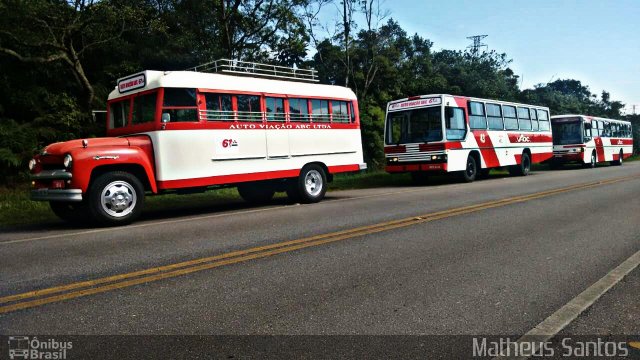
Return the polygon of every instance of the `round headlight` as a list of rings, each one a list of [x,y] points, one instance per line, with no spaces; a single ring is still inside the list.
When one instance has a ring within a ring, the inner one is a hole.
[[[28,167],[30,171],[34,169],[36,165],[36,161],[35,159],[31,159],[28,164]]]
[[[72,163],[73,160],[71,155],[70,154],[66,154],[68,155],[65,155],[63,162],[64,167],[68,169],[71,167]]]

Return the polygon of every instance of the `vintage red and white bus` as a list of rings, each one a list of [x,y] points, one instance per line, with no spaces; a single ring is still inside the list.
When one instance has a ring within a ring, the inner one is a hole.
[[[107,137],[82,139],[49,145],[30,162],[34,188],[31,194],[32,200],[49,201],[54,212],[66,220],[79,220],[86,214],[100,224],[118,224],[132,222],[140,213],[146,193],[156,194],[172,190],[200,190],[215,186],[237,186],[240,195],[248,201],[261,202],[270,200],[277,191],[286,191],[289,197],[298,202],[310,203],[322,200],[333,174],[360,171],[364,168],[357,99],[353,92],[345,87],[317,84],[312,72],[303,70],[224,60],[209,64],[212,72],[196,71],[145,71],[119,80],[116,88],[108,97],[107,122]]]
[[[582,115],[559,115],[551,117],[554,144],[552,164],[557,167],[567,163],[576,163],[581,164],[585,167],[595,167],[598,162],[609,162],[613,165],[622,165],[624,159],[633,155],[633,130],[630,122]]]
[[[386,171],[392,173],[411,173],[415,180],[422,181],[429,172],[438,172],[459,173],[465,181],[472,181],[479,177],[486,176],[491,168],[507,167],[513,175],[527,175],[533,163],[542,162],[552,157],[552,138],[548,107],[544,107],[460,96],[438,94],[418,96],[393,101],[388,104],[385,128],[385,143]]]

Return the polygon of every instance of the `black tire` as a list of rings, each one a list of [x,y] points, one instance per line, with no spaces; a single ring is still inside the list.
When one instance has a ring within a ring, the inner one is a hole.
[[[509,173],[513,176],[526,176],[529,174],[531,167],[531,160],[530,155],[526,152],[525,151],[522,155],[520,164],[512,166],[509,167]]]
[[[588,168],[595,168],[597,163],[597,159],[595,151],[592,151],[589,163],[583,164],[583,167]]]
[[[428,183],[428,179],[429,179],[427,172],[421,171],[417,171],[419,172],[412,172],[410,173],[412,182],[414,185],[424,185]]]
[[[324,197],[327,190],[327,176],[324,169],[320,165],[314,164],[309,164],[302,169],[298,178],[291,179],[287,187],[286,191],[290,201],[302,203],[315,203],[321,201]]]
[[[623,162],[623,154],[624,156],[623,150],[620,150],[619,155],[619,159],[617,160],[612,162],[612,165],[617,166],[622,166]]]
[[[49,203],[50,207],[54,214],[63,220],[69,223],[76,225],[86,225],[89,221],[86,204],[85,202],[59,202],[53,201]]]
[[[462,181],[467,182],[473,182],[476,178],[478,173],[478,169],[477,162],[474,156],[469,155],[467,160],[466,163],[466,169],[461,173],[461,177]]]
[[[144,187],[139,179],[134,175],[130,173],[121,171],[112,171],[101,175],[96,178],[89,187],[87,203],[91,219],[98,225],[106,226],[123,225],[131,223],[140,216],[144,203],[145,194]]]
[[[249,203],[260,204],[268,203],[272,200],[275,193],[275,190],[271,184],[264,182],[259,182],[255,183],[247,183],[239,184],[237,187],[238,192],[243,199]]]

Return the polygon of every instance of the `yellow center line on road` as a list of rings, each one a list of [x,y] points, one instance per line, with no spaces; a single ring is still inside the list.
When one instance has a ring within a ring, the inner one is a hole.
[[[334,232],[231,252],[214,256],[197,259],[86,281],[77,282],[59,286],[12,295],[0,297],[0,304],[16,303],[0,306],[0,314],[99,293],[188,274],[201,271],[261,258],[367,235],[451,217],[546,197],[556,194],[610,184],[632,179],[637,176],[628,176],[613,179],[581,184],[532,194],[519,196],[446,210]],[[62,294],[45,297],[43,295]]]

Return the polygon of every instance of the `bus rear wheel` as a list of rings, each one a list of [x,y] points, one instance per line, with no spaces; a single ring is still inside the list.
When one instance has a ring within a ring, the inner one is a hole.
[[[512,176],[526,176],[529,174],[531,167],[531,160],[530,155],[526,152],[525,151],[522,155],[520,164],[511,166],[508,168],[509,172]]]
[[[298,177],[290,180],[286,190],[288,198],[293,202],[306,203],[315,203],[321,201],[324,197],[327,190],[327,176],[325,171],[320,165],[314,164],[304,166]]]
[[[274,196],[275,192],[274,187],[267,183],[242,183],[237,186],[237,190],[242,199],[249,203],[260,204],[268,203]]]
[[[613,161],[611,164],[615,166],[621,166],[623,163],[623,156],[624,154],[622,150],[620,150],[619,155],[619,156],[618,160]]]

